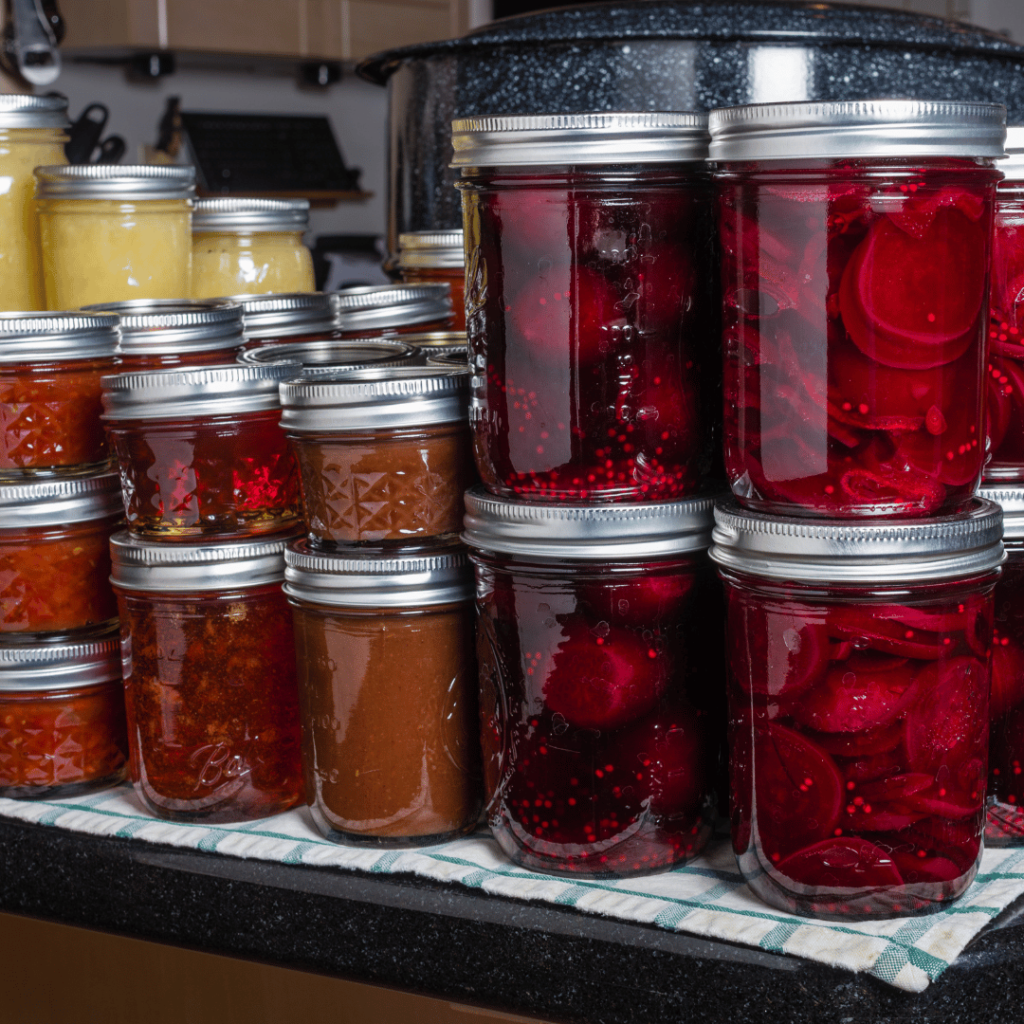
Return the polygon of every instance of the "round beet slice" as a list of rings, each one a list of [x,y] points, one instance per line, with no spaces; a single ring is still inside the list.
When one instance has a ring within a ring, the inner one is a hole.
[[[899,720],[880,727],[853,732],[815,733],[809,737],[830,754],[837,757],[852,758],[861,758],[873,755],[884,754],[895,749],[903,738],[903,724]]]
[[[898,461],[923,474],[931,476],[943,484],[959,487],[979,480],[985,456],[985,421],[982,408],[982,393],[971,394],[972,389],[966,388],[962,395],[948,397],[941,407],[937,405],[932,406],[927,416],[925,429],[900,434],[897,439],[896,456]]]
[[[839,837],[824,840],[800,850],[778,863],[775,868],[779,873],[801,884],[823,889],[871,889],[903,885],[903,879],[890,854],[868,840],[857,837]]]
[[[800,724],[820,732],[833,733],[860,733],[877,729],[890,723],[900,711],[902,698],[912,683],[914,677],[901,665],[883,672],[866,668],[857,669],[846,663],[832,667],[821,683],[801,696],[794,704],[793,715]]]
[[[640,629],[654,630],[669,622],[674,622],[682,612],[684,603],[696,583],[693,573],[676,571],[670,572],[661,571],[619,582],[606,578],[587,587],[586,600],[601,617],[610,619],[614,623]]]
[[[910,627],[889,617],[891,606],[849,604],[831,606],[828,616],[828,629],[830,636],[842,640],[852,640],[855,646],[868,647],[875,651],[908,659],[929,660],[940,658],[947,650],[938,634]]]

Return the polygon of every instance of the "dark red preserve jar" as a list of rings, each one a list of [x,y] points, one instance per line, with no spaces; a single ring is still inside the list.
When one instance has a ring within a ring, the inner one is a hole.
[[[721,595],[706,555],[711,526],[711,499],[612,507],[540,505],[493,497],[475,488],[468,492],[464,537],[476,566],[481,709],[480,715],[488,821],[500,847],[518,864],[558,875],[628,876],[666,869],[699,853],[710,836],[716,768],[725,733],[721,686]]]
[[[478,467],[485,487],[493,493],[539,501],[589,502],[667,500],[696,493],[710,467],[712,424],[718,409],[718,318],[711,183],[703,162],[707,153],[707,119],[699,114],[619,113],[471,118],[453,122],[454,166],[461,167],[466,256],[467,333],[474,373],[472,416]]]
[[[837,920],[933,913],[963,893],[975,875],[982,851],[987,770],[989,670],[994,588],[1003,556],[1000,509],[990,502],[975,500],[966,514],[897,523],[809,521],[744,511],[732,502],[718,506],[712,555],[726,584],[732,838],[741,871],[752,890],[770,905],[803,915]]]

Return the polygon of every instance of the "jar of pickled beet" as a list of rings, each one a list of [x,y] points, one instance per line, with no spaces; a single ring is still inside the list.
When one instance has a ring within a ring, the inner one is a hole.
[[[407,365],[418,361],[419,349],[396,338],[368,338],[366,339],[297,341],[245,349],[239,355],[237,361],[245,365],[264,365],[284,361],[300,363],[304,376],[343,370],[366,369],[377,367]]]
[[[84,475],[0,485],[0,634],[66,633],[108,625],[118,614],[110,583],[109,537],[124,520],[118,475],[110,472],[98,475]]]
[[[119,642],[114,629],[81,641],[59,638],[49,642],[0,644],[0,797],[28,799],[65,798],[117,784],[124,779],[127,757],[127,743]]]
[[[77,309],[87,305],[138,299],[185,298],[191,293],[191,209],[195,186],[195,170],[189,166],[94,164],[36,167],[36,207],[38,212],[46,308],[53,310]]]
[[[558,875],[627,876],[667,869],[698,854],[710,837],[717,768],[724,744],[725,720],[721,678],[721,595],[706,553],[712,525],[711,499],[609,506],[546,505],[493,497],[476,487],[466,495],[465,539],[476,567],[481,734],[488,822],[502,850],[517,864]]]
[[[0,278],[0,310],[32,311],[45,309],[39,248],[39,230],[35,207],[33,170],[37,166],[67,163],[63,148],[67,138],[67,100],[61,96],[0,95],[0,176],[5,184],[0,199],[0,264],[5,269]]]
[[[170,541],[253,536],[290,530],[301,524],[298,472],[284,433],[280,429],[279,382],[299,372],[295,363],[277,363],[265,366],[244,366],[237,364],[129,373],[103,378],[103,418],[119,467],[128,528],[133,534]]]
[[[1002,155],[1005,110],[997,105],[906,100],[751,105],[712,112],[710,157],[716,161],[723,268],[725,461],[732,492],[745,507],[784,515],[920,517],[954,513],[967,507],[980,479],[986,449],[983,409],[987,282],[998,159]]]
[[[462,528],[463,493],[475,481],[467,413],[469,384],[467,368],[459,370],[409,366],[395,366],[296,377],[281,384],[281,423],[291,443],[300,469],[302,495],[309,537],[315,546],[331,548],[340,544],[421,542],[429,539],[452,540]]]
[[[315,291],[312,255],[301,239],[309,225],[309,201],[305,199],[273,199],[221,197],[197,200],[192,221],[192,298],[203,298],[240,293],[298,293]]]
[[[462,230],[404,232],[398,235],[398,254],[396,268],[400,279],[407,284],[443,282],[449,284],[452,306],[452,325],[454,330],[465,331],[466,326],[464,292],[465,288],[465,269],[464,238]]]
[[[336,340],[342,337],[330,295],[314,292],[310,293],[256,295],[237,294],[227,297],[227,301],[237,302],[242,308],[244,328],[247,340],[246,348],[278,344],[283,341],[290,342],[325,340]]]
[[[430,331],[446,331],[454,329],[453,310],[449,284],[445,283],[398,284],[350,287],[331,294],[342,336],[348,338],[401,335]]]
[[[802,915],[836,920],[934,913],[963,893],[975,875],[982,851],[989,734],[989,662],[992,638],[993,591],[1003,557],[1001,512],[995,504],[975,499],[966,513],[890,524],[883,522],[808,521],[747,511],[731,501],[718,506],[712,553],[726,588],[732,839],[741,872],[754,893],[770,905]]]
[[[222,300],[163,299],[159,300],[139,300],[86,307],[88,311],[102,311],[119,317],[118,365],[125,372],[231,362],[244,343],[241,306]]]
[[[481,805],[476,679],[473,645],[472,573],[464,550],[455,546],[368,556],[350,549],[329,555],[310,550],[302,540],[287,549],[285,592],[292,605],[298,665],[306,796],[315,825],[328,838],[341,843],[377,846],[425,845],[450,840],[475,828]]]
[[[101,421],[101,377],[114,370],[118,339],[116,315],[26,313],[0,313],[0,480],[14,481],[42,474],[97,471],[108,465],[109,455]]]
[[[291,614],[282,591],[285,538],[175,545],[147,542],[121,531],[112,538],[113,582],[120,610],[125,699],[127,710],[131,778],[139,799],[156,816],[177,821],[228,822],[271,816],[300,801],[302,793],[296,663]]]

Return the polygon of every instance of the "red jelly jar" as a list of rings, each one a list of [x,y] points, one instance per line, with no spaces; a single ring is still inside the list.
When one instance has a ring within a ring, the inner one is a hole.
[[[998,105],[902,100],[753,105],[712,112],[710,158],[716,162],[722,254],[726,470],[734,494],[745,507],[782,514],[809,516],[931,516],[963,510],[978,486],[985,453],[982,380],[988,268],[997,173],[992,161],[1002,155],[1005,109]]]
[[[344,370],[367,369],[377,367],[407,365],[418,361],[420,351],[412,345],[396,339],[368,338],[364,339],[296,341],[245,349],[236,360],[245,365],[267,365],[277,362],[295,362],[301,364],[303,376]]]
[[[0,479],[17,480],[29,475],[61,473],[73,467],[78,472],[105,468],[109,455],[101,421],[101,376],[114,370],[118,320],[115,316],[79,313],[0,313]]]
[[[982,850],[988,746],[988,694],[994,587],[1003,557],[1001,511],[993,503],[975,499],[966,514],[893,523],[800,520],[745,511],[732,502],[717,507],[712,555],[726,584],[732,840],[742,874],[755,894],[771,905],[803,915],[834,920],[933,913],[963,893],[975,875]]]
[[[120,783],[125,775],[127,745],[119,644],[115,632],[109,631],[82,642],[59,641],[29,644],[4,642],[0,647],[0,796],[27,799],[71,796]]]
[[[347,288],[330,294],[338,317],[338,323],[344,337],[392,336],[416,332],[454,329],[453,311],[449,284],[446,282],[365,286]]]
[[[137,795],[152,813],[170,820],[220,822],[272,816],[299,801],[303,791],[300,762],[298,701],[292,619],[282,588],[285,538],[185,546],[149,543],[121,531],[112,538],[113,580],[120,610],[131,776]]]
[[[461,229],[402,233],[398,237],[398,253],[396,270],[404,283],[424,283],[445,282],[449,284],[452,306],[452,325],[455,330],[466,331],[464,294],[465,288],[465,262],[463,233]]]
[[[282,341],[331,340],[342,337],[330,295],[315,293],[264,294],[240,294],[228,297],[224,300],[239,304],[243,311],[243,321],[247,347],[276,344]]]
[[[707,153],[707,119],[703,114],[619,113],[474,118],[453,122],[454,166],[461,167],[466,253],[467,332],[474,373],[472,415],[478,470],[490,492],[537,501],[590,502],[668,500],[696,493],[711,465],[711,422],[721,402],[712,382],[718,379],[718,319],[711,183],[703,162]]]
[[[235,303],[222,300],[163,299],[159,300],[135,300],[88,307],[92,311],[99,311],[117,315],[119,319],[118,363],[121,371],[154,370],[196,365],[221,364],[232,361],[244,342],[241,307]]]
[[[110,581],[109,537],[124,520],[118,475],[107,473],[0,485],[0,633],[67,633],[108,624],[118,616]]]
[[[464,537],[476,566],[482,741],[488,822],[500,846],[517,864],[555,874],[625,876],[666,869],[699,853],[710,836],[715,776],[725,730],[722,690],[711,682],[721,676],[721,596],[706,554],[712,523],[711,499],[613,506],[540,505],[494,497],[474,488],[467,493]]]
[[[129,373],[103,378],[104,421],[119,464],[128,528],[134,533],[178,542],[210,537],[241,537],[289,530],[301,522],[298,473],[286,439],[278,424],[280,413],[278,383],[298,372],[296,364],[283,362],[264,366],[223,365],[179,370]]]

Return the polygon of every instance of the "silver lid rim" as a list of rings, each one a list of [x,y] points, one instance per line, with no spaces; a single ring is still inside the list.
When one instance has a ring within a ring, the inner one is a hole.
[[[398,268],[451,269],[461,269],[465,266],[464,233],[462,229],[445,231],[430,231],[403,233],[399,234],[397,264]]]
[[[0,314],[0,363],[39,363],[77,361],[111,358],[116,354],[119,339],[117,315],[71,312],[10,312]]]
[[[120,517],[124,514],[119,475],[113,472],[86,476],[49,479],[24,483],[0,485],[0,531],[85,523]]]
[[[243,232],[303,232],[308,228],[310,203],[307,199],[271,199],[223,197],[198,199],[193,207],[192,228],[193,235],[200,233]]]
[[[67,115],[68,101],[61,97],[39,96],[27,94],[0,94],[0,130],[23,129],[42,129],[47,128],[66,129],[70,126]]]
[[[118,635],[107,635],[95,640],[52,644],[9,644],[0,649],[0,693],[59,691],[71,691],[109,682],[120,681],[122,675],[120,641]]]
[[[244,343],[241,308],[237,304],[214,300],[133,300],[125,302],[84,307],[86,311],[106,311],[119,317],[119,353],[129,355],[159,355],[226,350],[238,348]]]
[[[239,294],[222,297],[221,301],[235,302],[242,307],[244,329],[247,337],[252,339],[289,337],[329,332],[338,329],[336,312],[330,296],[319,292],[302,293]]]
[[[355,287],[331,294],[340,329],[347,331],[395,328],[446,319],[451,316],[453,310],[448,282],[437,282]]]
[[[195,193],[195,168],[190,166],[154,164],[147,165],[89,164],[55,165],[34,168],[37,198],[104,199],[129,201],[144,200],[191,200]]]
[[[1003,540],[1024,540],[1024,484],[1004,483],[985,480],[978,492],[979,496],[1000,506],[1003,512]]]
[[[307,376],[344,370],[366,369],[386,365],[403,365],[417,358],[419,352],[414,346],[395,339],[359,339],[287,342],[250,348],[238,353],[237,362],[248,365],[265,365],[283,361],[300,363],[302,376]]]

